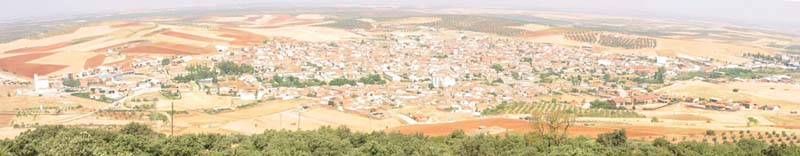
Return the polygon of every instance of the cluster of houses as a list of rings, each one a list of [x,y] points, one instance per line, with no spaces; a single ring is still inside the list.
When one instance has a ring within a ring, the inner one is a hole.
[[[666,103],[665,96],[654,93],[650,89],[658,86],[664,77],[673,76],[680,72],[710,70],[715,68],[712,64],[674,57],[652,57],[594,52],[591,48],[585,49],[511,39],[476,35],[465,35],[452,39],[440,39],[431,35],[432,33],[390,33],[381,39],[329,42],[305,42],[282,38],[277,38],[256,46],[236,48],[221,45],[215,46],[218,54],[201,56],[129,56],[119,62],[44,80],[36,78],[35,85],[36,90],[57,87],[59,91],[90,92],[92,98],[120,99],[139,89],[160,87],[166,93],[178,93],[186,91],[200,91],[212,95],[234,96],[242,100],[288,99],[301,98],[315,99],[321,105],[378,118],[389,116],[387,110],[413,105],[417,106],[428,105],[443,111],[479,114],[483,110],[505,101],[535,101],[539,95],[578,94],[605,97],[611,102],[621,107],[629,107],[637,104]],[[229,61],[239,65],[253,66],[255,72],[194,81],[192,85],[173,81],[174,77],[188,75],[188,66],[205,66],[213,68],[221,61]],[[692,107],[723,110],[736,110],[742,108],[780,109],[772,106],[750,106],[755,104],[740,102],[727,103],[712,100]],[[277,86],[271,83],[274,76],[297,78],[299,83],[316,82],[331,82],[342,79],[355,82],[342,85]],[[790,77],[783,76],[763,77],[763,81],[791,81]],[[79,79],[80,87],[61,86],[64,80]],[[379,75],[381,83],[360,81],[372,75]],[[412,113],[414,120],[426,120],[430,114]],[[578,101],[566,101],[581,105]]]

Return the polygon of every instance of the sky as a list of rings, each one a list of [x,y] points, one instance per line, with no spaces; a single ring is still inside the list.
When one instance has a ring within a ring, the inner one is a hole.
[[[4,4],[0,5],[0,21],[11,21],[35,17],[58,17],[94,13],[107,13],[150,10],[180,8],[204,7],[245,6],[279,6],[310,7],[341,6],[360,6],[369,5],[403,7],[431,7],[442,8],[449,7],[472,8],[506,8],[515,9],[561,11],[611,15],[664,17],[678,18],[701,19],[782,27],[800,27],[800,0],[2,0]]]

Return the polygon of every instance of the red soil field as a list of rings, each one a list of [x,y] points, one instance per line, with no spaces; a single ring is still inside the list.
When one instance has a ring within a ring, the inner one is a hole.
[[[488,128],[493,127],[501,127],[509,130],[508,131],[512,133],[523,133],[532,132],[535,130],[528,122],[524,120],[501,118],[491,118],[489,119],[480,119],[454,122],[452,123],[430,124],[413,125],[393,128],[386,130],[388,132],[397,132],[407,134],[420,133],[431,136],[442,136],[447,135],[456,130],[463,130],[468,133],[478,130],[479,126],[484,126]],[[659,127],[641,126],[595,126],[591,127],[583,126],[573,126],[569,128],[569,135],[574,136],[584,136],[595,137],[600,134],[610,132],[616,129],[626,129],[627,137],[637,137],[660,136],[671,134],[684,134],[701,133],[705,130],[695,129],[680,129]]]
[[[189,34],[179,32],[171,31],[167,31],[160,34],[176,37],[186,39],[198,41],[209,42],[227,42],[227,41],[216,39],[200,36]]]
[[[112,28],[119,28],[124,27],[135,26],[144,25],[143,23],[135,22],[128,22],[130,23],[126,23],[113,25],[109,26]]]
[[[70,44],[70,42],[60,42],[62,43],[58,43],[45,46],[41,46],[29,47],[22,48],[11,50],[4,52],[5,53],[17,53],[36,52],[44,52],[57,49],[71,45]]]
[[[256,44],[258,44],[265,40],[270,39],[270,37],[268,37],[248,32],[232,29],[225,28],[221,28],[216,31],[224,33],[221,37],[226,37],[236,39],[232,41],[229,43],[235,45],[246,46]]]
[[[33,64],[26,63],[26,62],[43,57],[48,56],[55,53],[33,53],[31,54],[26,54],[8,57],[4,58],[0,58],[0,69],[22,76],[32,78],[35,73],[41,75],[45,75],[62,69],[68,67],[64,65]]]
[[[192,46],[179,44],[169,43],[165,43],[161,42],[163,43],[158,43],[146,45],[139,46],[122,50],[123,53],[136,54],[157,54],[178,55],[197,55],[202,54],[213,53],[214,50],[206,48]]]
[[[517,132],[524,131],[530,131],[532,130],[528,122],[524,120],[511,119],[503,118],[492,118],[490,119],[482,119],[462,121],[455,122],[451,123],[433,124],[425,124],[406,126],[388,129],[387,132],[397,132],[406,134],[421,133],[432,136],[440,136],[447,135],[451,133],[456,130],[463,130],[466,132],[470,132],[476,130],[481,126],[491,127],[492,126],[502,127],[508,129],[513,129],[511,131]]]
[[[98,66],[102,65],[106,57],[104,54],[98,54],[86,60],[84,64],[84,68],[94,68]]]

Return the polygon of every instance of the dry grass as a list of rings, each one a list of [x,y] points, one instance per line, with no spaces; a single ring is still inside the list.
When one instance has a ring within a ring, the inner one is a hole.
[[[362,38],[362,36],[343,30],[331,28],[324,27],[304,26],[291,26],[289,27],[284,27],[269,29],[250,29],[240,28],[235,30],[251,32],[259,35],[268,36],[275,36],[286,37],[298,40],[305,41],[319,42],[330,41],[346,40],[353,39]]]
[[[657,90],[657,92],[680,96],[712,98],[712,97],[735,100],[751,100],[760,105],[781,105],[784,110],[791,109],[800,109],[800,103],[797,99],[800,94],[800,87],[792,85],[779,84],[773,83],[741,82],[718,84],[710,83],[699,81],[680,81],[670,86]],[[738,89],[738,92],[733,92],[733,89]]]

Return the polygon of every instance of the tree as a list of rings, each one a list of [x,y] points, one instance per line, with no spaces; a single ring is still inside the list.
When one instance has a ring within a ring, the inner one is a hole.
[[[671,143],[662,137],[658,138],[654,140],[653,141],[653,145],[657,147],[665,147],[671,144]]]
[[[595,99],[594,101],[590,102],[590,107],[593,108],[610,109],[616,109],[616,104],[611,103],[607,101]]]
[[[748,117],[748,119],[747,126],[750,127],[752,125],[758,125],[758,120],[753,117]]]
[[[76,87],[80,87],[81,84],[79,80],[75,79],[64,79],[62,83],[64,86],[78,88]]]
[[[626,144],[627,140],[625,129],[618,129],[611,132],[598,135],[598,137],[597,142],[603,145],[608,146],[620,146]]]
[[[666,71],[667,70],[663,67],[658,67],[658,69],[656,73],[654,75],[654,81],[657,83],[664,83],[664,75]]]
[[[530,123],[542,136],[546,136],[552,138],[555,144],[560,144],[563,140],[567,138],[568,129],[575,121],[576,116],[574,114],[563,111],[555,111],[551,112],[535,112],[531,113]]]
[[[715,131],[711,130],[707,130],[706,133],[707,136],[714,136],[715,135]]]
[[[490,67],[497,72],[503,72],[504,70],[503,66],[499,64],[494,64]]]
[[[370,85],[375,84],[377,84],[382,85],[386,83],[386,81],[382,79],[380,75],[376,74],[370,74],[366,76],[359,79],[359,82]]]
[[[133,135],[138,136],[155,136],[159,134],[157,133],[151,129],[150,128],[149,126],[142,124],[136,123],[126,124],[123,128],[121,128],[119,132],[123,134]]]
[[[161,60],[161,65],[165,66],[170,64],[171,60],[169,58],[165,58]]]

